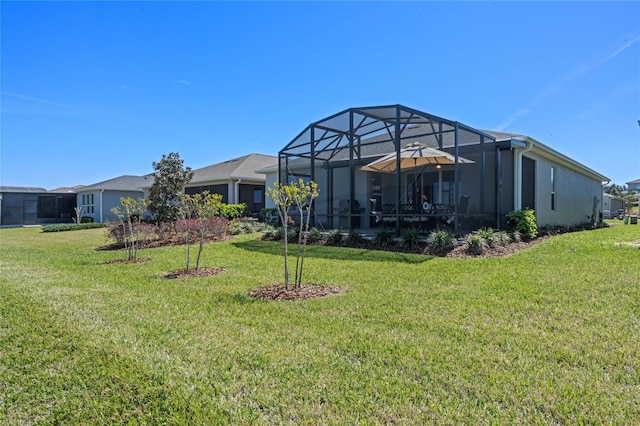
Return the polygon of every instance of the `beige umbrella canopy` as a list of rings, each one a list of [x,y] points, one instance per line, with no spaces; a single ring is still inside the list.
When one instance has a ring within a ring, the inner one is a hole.
[[[401,170],[423,166],[430,164],[438,165],[449,164],[455,164],[455,156],[446,152],[433,148],[419,142],[415,142],[408,145],[400,151],[400,166]],[[361,170],[375,172],[395,172],[397,167],[396,158],[396,153],[393,152],[362,167]],[[474,161],[458,156],[458,163],[463,164],[474,163]]]

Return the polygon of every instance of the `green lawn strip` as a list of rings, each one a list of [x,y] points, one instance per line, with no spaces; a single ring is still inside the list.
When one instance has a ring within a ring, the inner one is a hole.
[[[1,392],[3,396],[0,413],[0,421],[4,424],[42,423],[49,424],[165,423],[190,424],[194,422],[229,422],[230,414],[211,406],[203,410],[198,401],[192,407],[193,397],[178,387],[172,386],[165,376],[151,371],[142,363],[121,354],[117,344],[93,340],[91,335],[79,333],[54,311],[31,298],[26,300],[3,285],[1,314],[3,321],[3,330],[0,345],[2,372]]]
[[[340,248],[310,247],[304,281],[342,286],[346,293],[322,299],[288,303],[250,300],[245,293],[249,289],[282,281],[281,245],[256,241],[250,235],[206,246],[204,265],[226,267],[225,273],[205,279],[165,280],[158,273],[181,268],[183,248],[171,247],[142,251],[153,260],[137,265],[98,264],[102,260],[123,254],[90,250],[105,241],[98,231],[81,231],[85,239],[40,239],[27,232],[1,235],[3,305],[13,306],[2,314],[2,330],[11,330],[12,350],[33,361],[31,373],[4,366],[0,381],[7,375],[16,389],[47,383],[45,396],[32,392],[23,397],[30,410],[4,409],[0,423],[32,423],[53,410],[60,422],[150,422],[189,423],[199,419],[215,419],[229,423],[514,423],[626,423],[640,416],[639,290],[632,266],[639,250],[614,244],[637,238],[627,227],[561,235],[531,249],[503,259],[447,259]],[[39,380],[54,366],[70,373],[60,379]],[[104,389],[119,389],[118,393],[95,398]],[[59,337],[38,341],[40,335]],[[4,262],[7,246],[13,252]],[[52,327],[47,334],[35,331]]]

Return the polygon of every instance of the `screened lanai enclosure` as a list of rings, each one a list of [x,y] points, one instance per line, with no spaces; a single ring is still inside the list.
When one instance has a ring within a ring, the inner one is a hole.
[[[499,156],[494,137],[463,124],[399,105],[391,105],[348,109],[309,125],[278,153],[279,181],[283,183],[300,178],[317,182],[320,194],[313,204],[312,224],[322,229],[369,230],[384,228],[400,233],[404,228],[412,228],[425,233],[437,228],[447,228],[454,231],[469,231],[485,226],[498,227]]]

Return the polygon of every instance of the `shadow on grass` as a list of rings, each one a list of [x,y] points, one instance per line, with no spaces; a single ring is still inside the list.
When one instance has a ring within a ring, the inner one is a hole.
[[[432,259],[434,256],[367,249],[307,245],[305,257],[314,258],[383,262],[394,262],[414,264],[418,264]],[[236,247],[244,250],[279,256],[283,256],[283,247],[282,243],[256,240],[251,240],[231,243]],[[296,256],[297,244],[290,244],[289,249],[289,255]]]

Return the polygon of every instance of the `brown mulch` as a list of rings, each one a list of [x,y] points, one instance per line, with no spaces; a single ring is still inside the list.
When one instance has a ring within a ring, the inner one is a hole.
[[[302,285],[301,287],[295,288],[290,284],[288,291],[283,284],[274,284],[274,285],[263,287],[249,291],[248,295],[253,298],[258,299],[285,301],[292,301],[317,298],[341,293],[344,291],[338,287],[325,285]]]
[[[536,245],[548,239],[550,236],[541,236],[528,241],[513,242],[505,246],[496,246],[492,248],[485,248],[482,254],[476,255],[467,252],[466,245],[463,245],[456,247],[451,251],[447,253],[444,257],[449,258],[482,258],[501,257],[505,257],[519,251]]]
[[[411,247],[402,247],[399,243],[394,243],[384,247],[375,246],[370,240],[362,240],[358,245],[349,245],[344,241],[338,244],[329,244],[326,240],[315,242],[310,245],[320,245],[355,248],[405,253],[433,255],[438,257],[453,258],[478,258],[505,257],[519,251],[536,245],[548,239],[550,235],[544,235],[527,241],[513,242],[505,246],[498,246],[491,248],[486,248],[481,255],[475,255],[467,252],[465,244],[460,245],[445,254],[431,253],[428,246],[424,243],[419,244]]]
[[[107,260],[99,262],[101,264],[119,264],[123,263],[127,264],[132,263],[130,264],[143,263],[151,260],[151,258],[146,258],[124,259],[117,259]]]
[[[172,239],[159,239],[146,242],[139,245],[136,248],[140,249],[157,248],[162,247],[184,245],[184,240],[179,238],[174,238]],[[113,242],[95,248],[94,250],[99,251],[109,251],[120,250],[125,249],[123,245]],[[219,237],[213,238],[209,237],[205,239],[205,243],[216,241],[226,241],[232,237],[229,235],[224,235]],[[192,242],[192,245],[198,244],[199,240]]]
[[[225,271],[225,268],[211,267],[202,267],[204,268],[195,269],[183,270],[166,273],[163,276],[164,278],[171,279],[192,278],[195,277],[207,277],[217,275]]]

